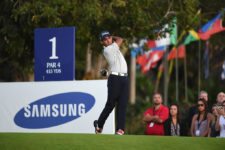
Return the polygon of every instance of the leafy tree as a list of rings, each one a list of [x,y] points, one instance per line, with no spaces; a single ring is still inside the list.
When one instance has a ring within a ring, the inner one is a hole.
[[[88,43],[91,43],[91,47],[95,54],[101,51],[95,51],[101,49],[98,38],[99,32],[103,30],[110,30],[113,34],[117,34],[127,39],[128,43],[135,37],[151,36],[152,29],[162,26],[168,19],[173,5],[169,3],[171,1],[137,0],[139,1],[116,0],[112,0],[108,1],[102,0],[83,1],[79,0],[73,1],[56,0],[52,1],[40,0],[31,1],[15,0],[3,0],[1,2],[1,25],[2,27],[0,32],[1,36],[1,60],[0,65],[3,73],[1,73],[1,79],[8,81],[19,80],[26,80],[28,79],[27,75],[33,72],[34,54],[33,44],[34,42],[34,28],[69,26],[76,26],[77,31],[76,34],[76,63],[77,72],[83,71],[85,63],[85,52]],[[78,79],[82,77],[82,73],[78,78]]]

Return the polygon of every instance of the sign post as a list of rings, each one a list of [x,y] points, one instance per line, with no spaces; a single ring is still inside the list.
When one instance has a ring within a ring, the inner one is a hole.
[[[62,27],[60,28],[41,28],[35,29],[35,81],[55,81],[70,80],[74,80],[75,78],[75,27]]]

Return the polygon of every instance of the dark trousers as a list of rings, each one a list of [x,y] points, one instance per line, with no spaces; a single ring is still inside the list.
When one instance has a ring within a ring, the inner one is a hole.
[[[103,128],[104,125],[107,118],[114,108],[115,106],[116,108],[116,130],[120,129],[124,130],[125,128],[126,110],[128,98],[128,77],[122,76],[110,75],[108,79],[108,84],[107,82],[108,90],[108,98],[105,106],[102,112],[99,117],[98,122],[99,127],[102,128]]]

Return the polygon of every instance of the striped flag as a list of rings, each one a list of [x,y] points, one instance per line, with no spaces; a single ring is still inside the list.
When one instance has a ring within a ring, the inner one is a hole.
[[[222,25],[222,18],[223,12],[219,13],[218,15],[208,22],[203,26],[202,27],[199,31],[198,34],[200,38],[200,39],[204,40],[208,40],[211,36],[212,35],[216,33],[224,31],[225,29]]]
[[[165,33],[165,37],[158,37],[158,39],[156,40],[148,40],[147,43],[147,47],[151,49],[154,48],[163,46],[167,46],[171,44],[170,37],[169,33]]]
[[[167,47],[165,46],[160,47],[154,48],[150,50],[144,54],[137,57],[137,62],[141,67],[142,72],[144,73],[148,72],[152,67],[153,69],[162,58],[164,54]]]
[[[184,45],[186,45],[194,41],[199,40],[200,40],[200,38],[197,32],[196,32],[192,29],[188,31],[190,32],[189,33],[187,37],[186,37],[184,41]]]

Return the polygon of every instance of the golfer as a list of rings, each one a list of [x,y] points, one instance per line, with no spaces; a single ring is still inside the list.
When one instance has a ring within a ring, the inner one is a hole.
[[[98,119],[94,121],[95,133],[98,134],[102,132],[105,122],[109,115],[116,106],[116,130],[115,134],[122,135],[124,134],[125,126],[126,109],[127,105],[128,97],[128,81],[127,64],[124,57],[120,51],[120,47],[123,41],[122,37],[113,36],[107,31],[103,31],[100,35],[100,41],[101,43],[104,47],[103,54],[107,61],[109,65],[109,71],[105,70],[102,70],[101,73],[104,76],[108,75],[108,84],[107,82],[108,90],[108,96],[106,104]]]

